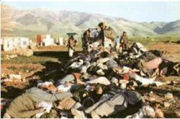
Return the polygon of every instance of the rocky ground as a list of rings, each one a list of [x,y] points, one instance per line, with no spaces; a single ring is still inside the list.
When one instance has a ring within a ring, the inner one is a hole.
[[[1,67],[2,71],[1,76],[2,78],[6,76],[7,75],[15,74],[19,76],[20,75],[21,76],[20,80],[16,80],[12,83],[13,82],[9,83],[9,82],[1,84],[1,93],[2,93],[1,97],[11,99],[13,99],[24,92],[25,89],[31,87],[31,85],[33,85],[34,80],[54,80],[59,79],[63,77],[63,73],[61,70],[61,68],[68,58],[68,56],[65,47],[51,47],[45,48],[45,47],[40,49],[36,49],[34,53],[34,56],[26,57],[19,57],[15,56],[12,58],[8,58],[6,57],[6,53],[2,52],[2,63]],[[148,101],[150,105],[157,105],[164,113],[165,117],[180,117],[180,77],[176,77],[170,76],[172,77],[162,77],[158,80],[171,82],[167,85],[166,85],[159,87],[152,86],[146,87],[139,87],[137,90],[144,96],[146,101]],[[164,43],[158,42],[160,43],[150,43],[147,47],[152,50],[153,49],[159,50],[163,51],[163,57],[169,60],[174,61],[180,61],[180,45],[175,43]]]

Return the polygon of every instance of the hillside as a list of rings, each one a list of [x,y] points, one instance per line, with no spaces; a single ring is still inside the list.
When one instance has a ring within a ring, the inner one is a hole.
[[[49,33],[53,35],[63,35],[63,36],[68,32],[76,32],[80,34],[81,36],[82,31],[86,30],[87,28],[96,26],[99,22],[103,21],[112,26],[118,34],[122,34],[122,30],[127,32],[129,36],[144,36],[159,35],[174,34],[179,35],[180,25],[180,20],[174,21],[169,23],[161,22],[137,22],[128,20],[121,18],[114,18],[101,15],[97,14],[89,14],[80,12],[68,11],[53,11],[45,9],[41,9],[21,10],[5,5],[1,5],[2,19],[2,36],[29,36],[27,37],[34,36],[39,33],[44,34]]]

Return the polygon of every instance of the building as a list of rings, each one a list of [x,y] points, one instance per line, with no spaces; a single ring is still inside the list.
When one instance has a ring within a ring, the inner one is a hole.
[[[50,34],[48,34],[44,37],[46,38],[43,38],[43,45],[46,46],[55,45],[55,42],[53,38],[52,38]]]
[[[63,37],[59,37],[59,44],[60,46],[64,45]]]
[[[30,38],[24,37],[4,37],[3,39],[2,37],[1,46],[2,48],[1,49],[5,51],[8,51],[18,49],[26,49],[30,48],[30,47],[32,43],[33,42],[28,39]]]

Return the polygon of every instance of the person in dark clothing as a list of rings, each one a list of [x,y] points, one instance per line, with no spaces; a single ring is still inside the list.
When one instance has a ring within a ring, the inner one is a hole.
[[[90,29],[88,29],[88,30],[84,32],[82,40],[83,47],[83,51],[86,52],[88,50],[88,46],[90,37]]]
[[[121,37],[121,41],[120,39],[121,42],[123,52],[124,50],[128,50],[128,39],[126,33],[127,32],[123,32],[122,36]]]
[[[102,46],[104,46],[104,44],[105,36],[104,38],[105,34],[104,31],[106,27],[105,23],[102,22],[97,25],[101,28],[99,29],[101,29],[99,35],[99,39],[103,40],[102,41]]]

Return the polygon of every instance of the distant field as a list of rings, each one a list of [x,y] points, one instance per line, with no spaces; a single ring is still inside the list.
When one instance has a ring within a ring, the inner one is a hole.
[[[158,42],[175,42],[180,41],[180,37],[178,36],[152,36],[150,37],[129,37],[129,40],[132,42],[140,42],[144,45],[148,45],[149,43]]]

